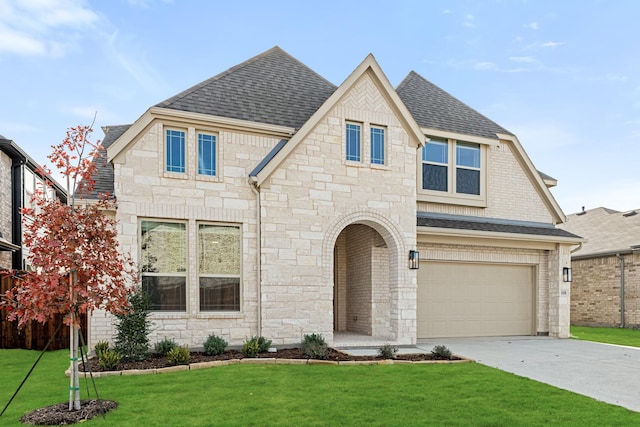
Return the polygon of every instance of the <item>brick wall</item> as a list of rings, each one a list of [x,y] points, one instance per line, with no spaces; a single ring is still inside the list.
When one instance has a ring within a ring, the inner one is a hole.
[[[572,261],[571,306],[571,324],[576,325],[617,327],[621,326],[621,264],[619,259],[615,256],[604,257]],[[625,262],[624,274],[625,284],[625,327],[640,328],[640,271],[638,267],[640,263],[640,254],[623,255]]]
[[[12,162],[11,158],[2,151],[0,151],[0,232],[7,241],[12,242],[12,187],[11,170]],[[0,267],[11,268],[12,264],[12,252],[6,251],[0,251]]]

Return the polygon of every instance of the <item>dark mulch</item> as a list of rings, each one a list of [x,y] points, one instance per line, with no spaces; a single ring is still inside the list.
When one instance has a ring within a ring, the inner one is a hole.
[[[137,369],[149,369],[162,368],[172,366],[167,359],[167,358],[158,354],[151,354],[148,359],[140,361],[134,361],[122,362],[113,370],[117,371]],[[228,350],[220,355],[214,356],[209,356],[202,352],[191,352],[189,363],[197,363],[211,361],[216,361],[238,359],[244,358],[240,350]],[[292,348],[288,349],[279,349],[274,353],[265,352],[258,354],[257,358],[303,359],[310,359],[304,353],[301,348]],[[327,356],[325,360],[334,361],[363,361],[382,360],[383,358],[379,356],[354,356],[329,348],[327,352]],[[439,359],[431,353],[417,353],[413,354],[397,354],[393,359],[398,360],[420,361],[437,360]],[[97,360],[94,358],[89,360],[91,372],[99,372],[106,371],[99,365]],[[452,360],[457,360],[457,357],[453,357]],[[85,370],[89,371],[89,365]],[[80,369],[83,369],[81,364]]]
[[[117,407],[117,402],[106,400],[83,400],[81,403],[81,410],[68,411],[68,402],[37,409],[23,416],[20,420],[22,423],[34,425],[68,425],[82,422],[103,414]]]

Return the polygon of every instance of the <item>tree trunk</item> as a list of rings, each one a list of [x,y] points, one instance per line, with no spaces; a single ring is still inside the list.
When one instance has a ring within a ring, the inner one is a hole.
[[[71,318],[70,349],[70,382],[69,405],[69,411],[81,409],[80,401],[79,375],[78,362],[79,327],[76,324],[76,314],[73,310],[70,314]],[[75,279],[75,274],[69,274],[69,281],[71,295],[75,296],[73,292],[73,287]]]

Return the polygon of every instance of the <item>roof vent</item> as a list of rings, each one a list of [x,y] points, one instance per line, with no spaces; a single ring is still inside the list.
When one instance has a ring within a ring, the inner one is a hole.
[[[638,214],[637,213],[635,210],[633,210],[628,212],[627,212],[623,214],[623,217],[630,217]]]
[[[582,206],[582,211],[576,214],[576,215],[580,216],[578,215],[583,215],[587,213],[585,210],[585,208],[586,207]]]

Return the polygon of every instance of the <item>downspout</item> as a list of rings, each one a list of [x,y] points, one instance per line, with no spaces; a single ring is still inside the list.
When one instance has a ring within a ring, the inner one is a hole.
[[[261,301],[262,297],[261,286],[261,205],[260,192],[255,177],[250,177],[249,180],[250,187],[256,196],[256,267],[257,289],[257,335],[262,337],[262,314]]]
[[[620,328],[625,328],[625,271],[624,273],[625,264],[624,257],[618,253],[616,256],[620,261],[621,278],[620,281],[620,317],[621,315],[620,324]]]

